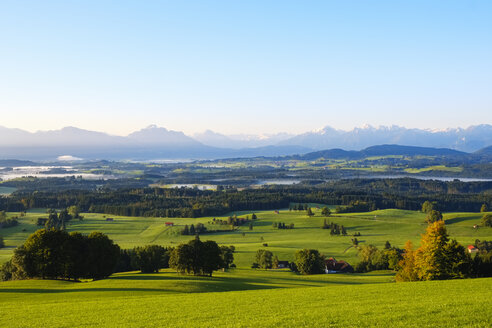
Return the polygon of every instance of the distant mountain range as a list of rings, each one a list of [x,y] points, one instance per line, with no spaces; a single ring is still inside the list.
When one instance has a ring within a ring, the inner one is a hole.
[[[337,130],[330,127],[326,127],[318,131],[309,132],[290,138],[279,143],[283,145],[298,145],[318,149],[341,148],[351,150],[358,150],[375,145],[386,144],[443,148],[448,148],[462,151],[471,152],[492,145],[492,125],[485,124],[465,128],[448,129],[441,131],[433,131],[418,129],[409,129],[397,126],[375,128],[370,126],[362,128],[356,128],[351,131],[347,131]]]
[[[211,131],[207,131],[190,137],[181,132],[169,130],[153,125],[125,136],[113,136],[106,133],[92,131],[71,127],[50,131],[40,131],[33,133],[18,129],[0,127],[0,159],[52,160],[60,156],[72,156],[85,159],[118,159],[141,160],[170,159],[206,159],[236,157],[275,156],[304,154],[319,150],[324,150],[333,154],[354,155],[358,149],[370,154],[372,145],[391,144],[402,146],[428,147],[429,151],[434,148],[445,148],[447,152],[454,152],[456,156],[461,152],[474,152],[481,149],[485,153],[489,152],[492,144],[492,125],[485,124],[466,128],[449,129],[442,131],[433,131],[417,129],[409,129],[397,126],[376,128],[368,126],[347,131],[338,130],[328,127],[319,130],[296,135],[284,133],[268,135],[236,135],[228,136]]]

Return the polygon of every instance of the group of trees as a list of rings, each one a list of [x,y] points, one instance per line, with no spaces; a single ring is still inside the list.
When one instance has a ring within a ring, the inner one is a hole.
[[[293,206],[289,206],[289,210],[292,211],[292,210],[297,211],[308,211],[309,205],[307,204],[294,204]]]
[[[60,279],[77,280],[81,278],[94,279],[100,279],[108,277],[113,271],[118,261],[120,249],[112,240],[102,233],[94,232],[87,236],[76,232],[68,233],[64,230],[54,229],[41,229],[30,235],[22,246],[14,250],[14,254],[10,261],[4,264],[0,270],[2,280],[22,279],[35,277],[45,279]]]
[[[346,236],[347,234],[346,228],[342,225],[340,225],[334,222],[328,223],[326,219],[325,219],[321,228],[324,229],[330,229],[330,235],[340,235]]]
[[[207,231],[207,229],[204,224],[200,223],[197,223],[196,226],[193,224],[191,224],[188,228],[188,225],[183,226],[185,227],[181,230],[181,235],[197,235],[208,232]]]
[[[209,244],[213,244],[215,242],[206,242],[202,243],[198,238],[183,246],[178,246],[178,251],[173,247],[165,247],[158,245],[148,245],[131,249],[122,249],[120,255],[120,259],[115,269],[115,272],[139,271],[143,273],[157,273],[160,269],[169,268],[171,263],[173,268],[179,272],[199,275],[210,274],[207,270],[199,268],[205,260],[219,260],[208,253],[212,249]],[[233,267],[235,246],[220,246],[220,260],[218,264],[218,268],[226,270]]]
[[[304,274],[314,274],[323,273],[325,268],[325,259],[324,255],[320,254],[318,250],[312,249],[302,249],[295,252],[295,261],[289,265],[291,270]],[[256,252],[255,261],[252,265],[252,268],[270,269],[278,267],[278,258],[270,250],[260,249]]]
[[[282,222],[273,222],[272,225],[273,228],[278,229],[294,229],[294,223],[286,224]]]
[[[249,222],[249,230],[253,230],[253,221],[257,219],[257,215],[253,213],[251,217],[247,216],[246,218],[240,218],[236,216],[238,215],[230,216],[225,220],[213,218],[213,220],[208,222],[210,223],[208,224],[217,225],[226,225],[230,226],[230,230],[234,230],[235,228],[245,224]],[[206,228],[205,230],[202,232],[205,232]]]
[[[169,267],[169,259],[172,248],[168,248],[158,245],[148,245],[140,247],[136,247],[132,249],[121,249],[119,261],[114,271],[115,272],[122,272],[139,270],[143,273],[157,273],[161,269]]]
[[[73,219],[77,219],[82,220],[83,218],[80,214],[80,209],[74,205],[69,207],[58,212],[54,209],[50,209],[47,211],[48,217],[44,218],[40,217],[37,221],[37,225],[43,226],[47,229],[59,229],[64,230],[66,229],[66,225],[69,221]]]
[[[202,242],[197,235],[194,239],[187,243],[181,244],[174,248],[170,253],[169,262],[169,266],[178,272],[188,274],[212,276],[213,271],[221,269],[227,269],[233,265],[233,259],[234,247],[219,247],[215,241],[208,241]]]
[[[373,245],[365,245],[358,248],[359,252],[358,253],[360,261],[355,267],[355,272],[366,272],[376,270],[382,270],[391,269],[395,270],[399,269],[398,264],[402,258],[403,250],[392,246],[387,240],[383,249],[379,249]]]
[[[436,221],[428,225],[426,232],[422,237],[421,242],[421,246],[415,251],[412,244],[409,240],[405,246],[402,259],[398,265],[398,271],[396,277],[397,281],[435,280],[472,277],[473,276],[488,276],[492,275],[491,267],[492,261],[492,256],[491,251],[485,249],[476,254],[474,258],[466,251],[466,249],[455,240],[449,240],[444,221]]]

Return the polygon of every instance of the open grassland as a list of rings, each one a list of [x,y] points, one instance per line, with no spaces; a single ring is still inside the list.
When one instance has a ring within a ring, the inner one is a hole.
[[[357,261],[357,251],[350,245],[353,232],[361,232],[360,244],[374,244],[382,248],[386,240],[401,247],[408,238],[417,244],[426,227],[424,213],[398,210],[383,210],[365,213],[353,213],[334,215],[325,219],[346,226],[349,236],[330,236],[330,231],[321,229],[324,219],[316,209],[314,217],[308,217],[305,212],[282,210],[278,214],[273,211],[256,212],[258,219],[250,231],[247,224],[235,230],[207,234],[200,237],[236,247],[235,262],[239,268],[226,272],[216,272],[213,277],[180,276],[168,269],[156,274],[118,273],[105,280],[76,283],[64,281],[32,280],[0,282],[0,327],[277,327],[331,327],[366,326],[389,327],[491,327],[492,314],[489,310],[492,297],[492,278],[408,283],[394,283],[394,273],[389,271],[377,271],[365,274],[339,274],[303,276],[284,270],[249,270],[256,251],[264,245],[282,260],[293,260],[294,252],[302,248],[316,248],[326,255],[346,260],[353,264]],[[228,229],[228,226],[209,224],[214,219],[124,217],[89,213],[84,213],[84,221],[72,220],[67,230],[83,232],[101,231],[107,234],[124,249],[147,244],[174,246],[194,237],[180,235],[179,231],[187,224],[204,223],[210,229]],[[465,245],[477,239],[492,240],[492,228],[473,229],[473,225],[480,222],[483,213],[446,213],[444,217],[449,234]],[[11,256],[14,247],[22,244],[29,234],[38,229],[35,223],[38,217],[46,217],[45,210],[29,211],[17,227],[0,230],[8,247],[0,250],[0,261],[5,261]],[[294,223],[295,230],[279,230],[272,227],[272,222]],[[237,212],[238,217],[250,216],[252,212]],[[175,227],[166,227],[164,222],[174,222]],[[113,218],[113,222],[106,221],[107,216]]]
[[[412,174],[425,172],[434,171],[442,171],[446,172],[459,173],[463,171],[463,167],[448,167],[444,165],[437,165],[435,166],[431,166],[423,168],[407,168],[403,170],[407,173],[412,173]]]
[[[237,269],[227,273],[219,273],[213,278],[180,276],[168,271],[150,275],[131,273],[117,274],[106,280],[81,283],[36,280],[0,282],[0,306],[2,310],[0,326],[5,327],[236,327],[362,327],[366,326],[389,327],[490,327],[492,320],[490,309],[492,294],[492,279],[477,279],[404,283],[376,283],[388,281],[390,277],[384,272],[361,275],[335,275],[297,276],[290,272],[242,270]]]
[[[421,235],[426,229],[425,214],[419,212],[389,209],[365,213],[357,213],[337,214],[327,218],[327,221],[343,225],[347,228],[348,236],[330,236],[330,229],[321,229],[325,217],[321,217],[320,210],[314,210],[316,216],[309,218],[304,210],[300,212],[283,210],[277,214],[273,211],[256,212],[259,219],[254,222],[253,230],[249,230],[248,223],[233,231],[226,225],[209,224],[214,218],[168,218],[126,217],[88,213],[83,213],[84,221],[74,220],[67,225],[67,230],[88,233],[95,231],[100,231],[105,233],[123,248],[131,248],[142,245],[155,244],[166,246],[175,246],[192,238],[192,236],[182,236],[179,231],[186,225],[204,223],[210,230],[223,229],[228,230],[201,235],[202,240],[213,240],[223,245],[232,245],[236,246],[235,263],[240,267],[249,267],[253,261],[255,252],[266,243],[271,251],[281,260],[293,260],[295,251],[304,248],[314,248],[328,256],[346,260],[353,264],[358,261],[357,252],[351,243],[352,235],[356,232],[360,232],[361,236],[357,237],[361,245],[370,243],[382,248],[387,239],[393,245],[402,247],[407,240],[412,240],[415,245],[419,244]],[[479,224],[483,213],[448,213],[444,215],[449,235],[465,245],[472,243],[477,239],[486,240],[492,239],[492,228],[473,229],[473,224]],[[43,210],[29,212],[19,219],[20,225],[12,228],[0,229],[0,234],[5,240],[7,247],[0,250],[0,262],[6,262],[12,254],[14,247],[21,245],[29,234],[40,228],[35,224],[38,217],[47,217]],[[291,230],[279,230],[272,227],[273,222],[292,223],[296,226]],[[245,217],[253,212],[237,212],[238,217]],[[166,227],[165,222],[174,222],[175,227]],[[106,217],[114,218],[113,222],[106,221]],[[19,213],[9,213],[10,217]],[[227,219],[227,216],[216,219]]]

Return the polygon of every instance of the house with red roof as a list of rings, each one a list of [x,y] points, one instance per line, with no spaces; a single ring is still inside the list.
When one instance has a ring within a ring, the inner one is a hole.
[[[325,273],[350,273],[354,272],[354,270],[352,266],[347,262],[342,260],[338,261],[334,258],[332,257],[326,260],[325,261]]]

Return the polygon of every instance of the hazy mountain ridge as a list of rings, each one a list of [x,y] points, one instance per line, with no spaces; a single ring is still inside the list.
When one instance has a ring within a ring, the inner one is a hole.
[[[314,150],[324,150],[325,155],[342,156],[361,156],[355,152],[351,153],[346,151],[363,149],[367,153],[372,145],[393,145],[434,148],[443,148],[471,152],[481,149],[485,156],[492,151],[486,148],[492,144],[492,125],[484,124],[463,129],[459,128],[436,131],[403,128],[397,126],[376,128],[368,126],[347,131],[338,130],[329,127],[295,136],[284,134],[260,135],[241,135],[227,136],[209,130],[201,134],[196,134],[194,138],[186,135],[182,132],[170,130],[152,125],[125,136],[115,136],[102,132],[91,131],[73,127],[66,127],[59,130],[31,132],[0,127],[0,158],[37,159],[53,159],[65,154],[87,159],[136,159],[143,160],[168,158],[173,159],[206,159],[236,157],[275,156],[305,154]]]

